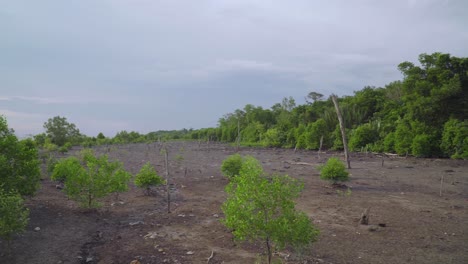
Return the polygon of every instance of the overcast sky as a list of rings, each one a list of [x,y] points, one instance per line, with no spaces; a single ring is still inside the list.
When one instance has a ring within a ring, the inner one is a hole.
[[[189,1],[124,0],[44,0],[38,1],[0,0],[0,113],[6,116],[10,126],[21,136],[43,132],[43,123],[53,116],[64,116],[84,133],[94,137],[99,131],[110,137],[120,130],[147,132],[158,130],[211,127],[216,126],[218,119],[227,113],[251,104],[268,108],[287,96],[292,96],[299,104],[304,103],[304,97],[310,90],[326,94],[350,95],[366,86],[380,86],[402,78],[396,67],[404,61],[416,62],[419,54],[439,51],[459,57],[468,57],[468,0],[324,1],[279,1],[205,0]]]

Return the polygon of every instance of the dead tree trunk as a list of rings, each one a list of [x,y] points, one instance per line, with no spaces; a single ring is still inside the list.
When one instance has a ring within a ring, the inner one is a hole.
[[[167,147],[164,147],[165,161],[165,167],[166,171],[165,172],[166,176],[166,180],[167,198],[167,207],[168,213],[171,213],[170,205],[171,201],[170,192],[170,184],[168,164],[168,152]]]
[[[236,142],[237,140],[236,145],[237,143],[236,151],[239,152],[240,138],[240,119],[238,116],[237,132],[237,138]]]
[[[347,143],[346,133],[343,119],[341,111],[338,104],[336,95],[332,94],[331,97],[335,107],[339,123],[342,136],[344,150],[346,162],[347,162],[347,168],[351,170],[349,155]]]
[[[323,134],[320,139],[320,143],[318,153],[318,158],[320,158],[320,154],[322,149],[323,143]]]

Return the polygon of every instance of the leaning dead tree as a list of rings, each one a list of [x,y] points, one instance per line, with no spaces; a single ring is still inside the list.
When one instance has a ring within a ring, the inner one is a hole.
[[[348,150],[346,134],[344,123],[341,111],[338,104],[337,99],[337,97],[334,93],[333,95],[332,93],[331,98],[334,104],[338,119],[341,132],[342,136],[344,151],[345,157],[347,164],[347,168],[350,169],[351,169],[350,163],[350,159]]]

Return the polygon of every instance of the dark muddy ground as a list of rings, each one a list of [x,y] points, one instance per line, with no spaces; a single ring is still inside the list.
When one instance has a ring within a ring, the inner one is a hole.
[[[308,214],[321,231],[319,240],[301,252],[294,252],[287,249],[276,253],[275,259],[280,263],[468,263],[468,161],[434,159],[396,158],[386,158],[383,168],[380,158],[369,154],[353,154],[352,159],[351,180],[347,183],[348,189],[334,189],[320,179],[316,167],[332,156],[342,156],[338,153],[321,153],[319,157],[317,152],[282,149],[261,149],[241,148],[240,154],[252,155],[261,161],[267,172],[287,174],[305,182],[305,188],[296,206]],[[226,156],[235,153],[235,149],[225,145],[176,142],[169,144],[170,171],[171,175],[172,213],[167,213],[166,193],[164,187],[154,190],[153,196],[145,196],[143,191],[131,184],[130,191],[117,197],[113,195],[103,200],[103,207],[97,210],[81,210],[75,202],[71,201],[45,176],[38,194],[26,202],[31,212],[29,225],[26,232],[13,238],[11,255],[6,255],[6,242],[0,241],[0,263],[128,263],[137,259],[142,263],[207,263],[207,259],[214,253],[209,263],[254,263],[261,259],[262,245],[253,243],[233,243],[231,233],[218,221],[223,217],[220,207],[225,198],[224,187],[228,182],[220,173],[221,162]],[[150,145],[138,144],[95,148],[98,153],[109,153],[110,158],[121,160],[129,171],[135,174],[146,161],[151,161],[162,176],[164,171],[164,158],[160,153],[159,145],[155,143]],[[358,225],[359,216],[366,208],[370,208],[370,225],[386,225],[373,231]],[[40,231],[33,230],[40,226]],[[441,176],[444,180],[441,186]]]

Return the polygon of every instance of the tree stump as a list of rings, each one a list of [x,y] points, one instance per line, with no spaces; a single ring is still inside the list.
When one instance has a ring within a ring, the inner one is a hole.
[[[362,212],[360,220],[359,223],[361,225],[368,225],[369,221],[369,214],[370,208],[366,208],[368,209],[365,209],[363,213]]]

